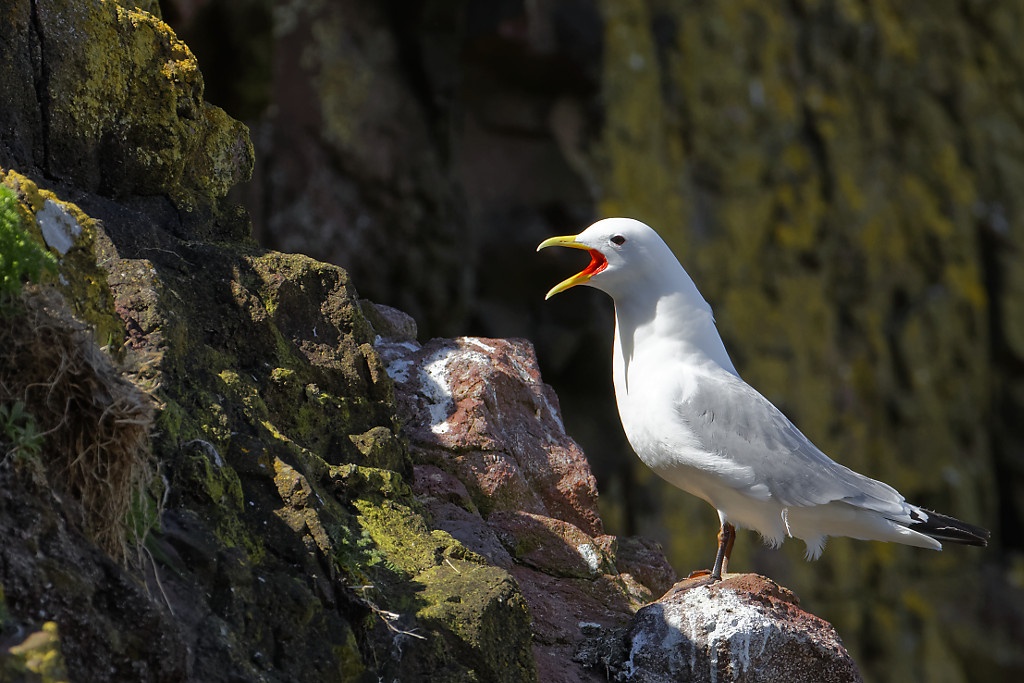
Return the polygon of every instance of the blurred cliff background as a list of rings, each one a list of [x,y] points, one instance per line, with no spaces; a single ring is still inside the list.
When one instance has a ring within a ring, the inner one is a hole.
[[[483,0],[400,2],[229,0],[160,0],[163,17],[195,52],[206,81],[205,97],[250,127],[257,157],[253,180],[234,195],[250,210],[258,242],[270,248],[309,255],[347,268],[361,295],[414,315],[422,338],[465,334],[528,338],[536,344],[545,377],[559,392],[569,432],[583,445],[598,478],[608,532],[655,537],[681,573],[711,564],[717,519],[712,509],[654,478],[631,453],[619,428],[610,381],[611,304],[602,294],[579,290],[544,303],[546,288],[582,267],[580,254],[534,254],[535,245],[548,235],[576,233],[597,218],[624,214],[650,223],[668,240],[715,310],[720,329],[741,373],[837,461],[896,486],[909,500],[993,529],[988,550],[952,547],[940,553],[835,538],[819,562],[804,563],[799,542],[771,552],[745,531],[738,542],[733,568],[763,572],[798,592],[806,608],[833,622],[869,680],[983,681],[1020,664],[1024,625],[1024,257],[1019,248],[1024,227],[1024,4],[979,0],[792,0],[784,3],[647,0]]]

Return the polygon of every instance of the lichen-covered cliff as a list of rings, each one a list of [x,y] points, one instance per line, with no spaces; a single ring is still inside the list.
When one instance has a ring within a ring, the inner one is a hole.
[[[1021,668],[1013,293],[1019,264],[1010,249],[1019,222],[1012,189],[1019,132],[1015,100],[1001,89],[1013,80],[1012,9],[922,5],[916,15],[883,2],[785,8],[741,2],[686,8],[671,3],[421,3],[11,0],[0,10],[0,183],[11,191],[20,238],[45,248],[56,262],[0,303],[0,655],[4,680],[658,680],[683,672],[760,681],[774,670],[857,680],[839,635],[874,680],[995,680]],[[897,485],[917,500],[997,528],[990,555],[954,550],[943,554],[835,541],[824,561],[808,566],[796,554],[759,554],[745,537],[734,559],[735,568],[760,566],[838,626],[837,631],[796,608],[794,597],[770,582],[746,577],[714,588],[684,586],[637,615],[678,578],[656,542],[606,533],[624,517],[663,537],[677,570],[705,567],[710,558],[713,514],[656,486],[617,447],[602,353],[610,318],[602,300],[539,303],[552,277],[531,249],[542,236],[581,228],[591,214],[613,212],[644,217],[667,233],[718,308],[745,374],[843,461]],[[487,330],[494,337],[531,336],[553,375],[565,381],[568,433],[597,438],[587,451],[612,494],[599,510],[597,487],[580,449],[567,433],[554,392],[542,382],[531,344],[502,338],[416,340],[416,321],[431,334]],[[717,609],[740,610],[751,629],[707,628]],[[211,56],[201,72],[191,49],[161,16]],[[248,128],[208,101],[207,81]],[[661,649],[651,647],[666,622],[674,626]]]
[[[227,189],[250,174],[253,158],[246,128],[203,100],[203,82],[192,53],[155,14],[117,2],[25,2],[4,9],[2,87],[8,97],[0,150],[3,183],[17,198],[21,230],[55,254],[58,267],[3,301],[4,348],[0,370],[6,421],[0,483],[4,545],[0,554],[5,680],[134,680],[469,680],[529,680],[535,677],[528,609],[512,577],[430,524],[411,489],[412,467],[399,427],[392,382],[372,345],[375,335],[345,271],[304,257],[263,251],[248,239],[246,215],[223,200]]]

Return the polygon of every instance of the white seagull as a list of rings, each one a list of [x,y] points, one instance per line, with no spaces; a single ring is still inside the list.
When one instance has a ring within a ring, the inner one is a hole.
[[[614,300],[616,322],[613,355],[613,379],[620,418],[629,443],[643,462],[671,484],[710,503],[718,512],[721,523],[712,580],[720,580],[728,565],[737,526],[758,531],[767,543],[777,548],[788,536],[804,540],[808,559],[818,558],[828,535],[883,541],[940,550],[942,541],[980,546],[987,546],[988,530],[910,504],[894,488],[853,471],[829,459],[770,402],[738,376],[716,328],[711,308],[667,245],[651,227],[630,218],[610,218],[596,222],[578,235],[547,238],[537,249],[556,246],[587,250],[592,260],[584,270],[551,288],[546,298],[582,283],[604,291]]]

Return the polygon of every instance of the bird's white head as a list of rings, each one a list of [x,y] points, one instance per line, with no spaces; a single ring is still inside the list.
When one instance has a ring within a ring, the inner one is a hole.
[[[651,227],[639,221],[629,218],[607,218],[594,223],[578,235],[553,237],[546,240],[538,246],[537,251],[550,246],[559,246],[587,250],[591,257],[590,263],[584,270],[554,286],[547,294],[545,299],[574,286],[584,284],[604,291],[617,300],[641,283],[649,284],[652,278],[672,277],[681,273],[682,269],[669,247]]]
[[[723,368],[732,373],[736,372],[715,326],[711,309],[669,247],[655,231],[644,223],[628,218],[610,218],[596,222],[578,235],[550,238],[539,245],[538,250],[551,246],[560,246],[589,251],[591,262],[584,270],[554,286],[547,294],[546,298],[582,283],[610,294],[615,303],[616,317],[616,345],[628,365],[632,356],[637,331],[655,322],[656,339],[677,338],[688,344],[690,349],[698,349]]]

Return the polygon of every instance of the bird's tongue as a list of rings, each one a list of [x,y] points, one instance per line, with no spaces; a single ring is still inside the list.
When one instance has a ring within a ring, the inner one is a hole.
[[[591,257],[591,261],[585,269],[579,274],[588,276],[588,278],[602,271],[608,264],[607,260],[598,250],[588,250]]]

